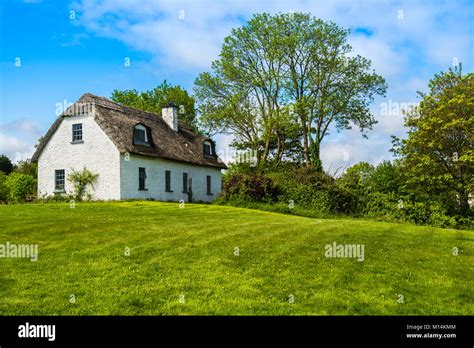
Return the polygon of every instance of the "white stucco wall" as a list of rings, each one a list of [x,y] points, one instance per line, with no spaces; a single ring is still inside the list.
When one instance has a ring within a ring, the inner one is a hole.
[[[81,170],[85,167],[94,173],[98,173],[99,177],[94,185],[95,191],[90,191],[93,195],[93,199],[108,200],[120,199],[120,154],[116,147],[90,115],[66,116],[43,150],[38,160],[38,192],[40,196],[44,194],[50,195],[54,193],[55,187],[55,170],[64,169],[66,178],[65,187],[66,192],[72,192],[73,188],[71,183],[66,179],[72,170]],[[82,123],[83,133],[83,143],[72,144],[72,124]]]
[[[216,198],[221,191],[221,170],[215,168],[192,165],[184,163],[160,159],[156,159],[132,155],[129,156],[121,155],[120,162],[121,199],[126,199],[151,198],[162,201],[178,201],[182,199],[186,202],[188,198],[187,194],[182,192],[183,188],[183,172],[188,173],[188,178],[192,178],[193,201],[211,201]],[[139,167],[146,168],[146,191],[139,190]],[[171,190],[174,192],[165,192],[165,170],[171,170]],[[207,175],[211,175],[211,191],[213,195],[207,195]]]

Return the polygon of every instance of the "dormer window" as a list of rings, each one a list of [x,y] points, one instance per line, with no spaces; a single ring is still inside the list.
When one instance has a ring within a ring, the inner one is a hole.
[[[135,126],[134,130],[133,141],[134,139],[134,144],[141,145],[149,145],[150,143],[150,138],[148,128],[141,124],[139,124]]]
[[[205,158],[206,157],[212,157],[212,145],[210,141],[204,141],[203,146],[203,150]]]

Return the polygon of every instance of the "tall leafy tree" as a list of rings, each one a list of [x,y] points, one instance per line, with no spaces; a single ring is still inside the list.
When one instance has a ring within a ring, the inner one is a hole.
[[[292,15],[281,15],[277,18],[280,27],[284,28],[286,40],[284,47],[284,54],[288,68],[289,76],[286,90],[295,104],[295,111],[299,118],[303,134],[304,155],[306,162],[314,165],[317,169],[321,169],[320,151],[321,143],[327,135],[332,125],[339,129],[350,129],[353,124],[363,131],[370,129],[376,122],[369,109],[370,104],[376,95],[384,95],[386,90],[385,80],[372,69],[370,60],[360,56],[351,56],[352,48],[347,42],[347,37],[351,33],[332,22],[325,22],[308,14],[296,13]]]
[[[123,105],[128,106],[161,115],[161,109],[167,106],[171,103],[175,104],[178,108],[178,112],[179,120],[196,130],[196,117],[195,102],[193,97],[189,95],[187,91],[179,86],[174,86],[170,84],[165,80],[158,86],[151,90],[140,92],[134,89],[132,90],[114,90],[111,97],[112,100]]]
[[[278,161],[283,155],[283,147],[286,142],[282,137],[285,133],[285,129],[288,125],[289,114],[284,114],[281,103],[282,99],[284,71],[284,62],[281,50],[283,36],[278,34],[279,28],[271,16],[267,14],[255,15],[243,28],[233,29],[231,35],[226,38],[220,54],[220,58],[212,64],[212,73],[203,73],[195,80],[195,92],[198,99],[203,126],[207,129],[235,132],[237,138],[236,147],[244,147],[248,144],[257,154],[258,160],[267,161],[271,155],[272,147],[277,147],[276,154]]]
[[[418,107],[408,112],[405,118],[405,124],[409,129],[408,138],[398,142],[396,153],[400,155],[406,171],[409,175],[409,181],[419,189],[430,194],[451,193],[456,197],[459,212],[463,215],[468,215],[470,210],[469,203],[469,196],[474,190],[474,74],[470,73],[463,76],[461,66],[436,74],[429,84],[429,93],[418,92],[421,99]]]
[[[205,127],[218,125],[228,129],[239,128],[247,132],[249,127],[235,122],[241,122],[223,111],[229,111],[229,101],[241,101],[240,95],[245,95],[255,114],[251,128],[257,130],[254,137],[261,153],[260,159],[264,161],[269,159],[273,147],[276,151],[276,158],[281,159],[284,155],[301,146],[305,162],[321,170],[320,145],[333,124],[339,129],[348,129],[354,124],[362,130],[370,129],[375,121],[369,110],[369,105],[377,94],[385,94],[386,86],[384,79],[372,70],[370,61],[360,56],[351,57],[352,47],[346,43],[349,32],[330,22],[325,22],[303,13],[269,15],[264,13],[255,15],[243,28],[234,29],[223,45],[219,59],[212,64],[212,72],[200,74],[195,83],[195,90]]]

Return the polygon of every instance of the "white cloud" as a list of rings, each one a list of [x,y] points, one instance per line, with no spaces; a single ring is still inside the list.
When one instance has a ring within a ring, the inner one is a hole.
[[[225,37],[229,35],[232,28],[239,27],[255,13],[296,11],[309,12],[315,16],[353,30],[360,28],[367,29],[368,34],[352,34],[349,40],[356,53],[371,59],[376,72],[385,77],[389,86],[387,98],[374,104],[373,109],[379,123],[369,135],[369,140],[363,139],[357,130],[343,132],[340,136],[326,140],[322,147],[322,157],[326,167],[336,168],[349,165],[362,160],[374,163],[390,156],[390,135],[404,133],[402,114],[380,115],[380,102],[408,103],[417,101],[416,90],[425,90],[429,79],[436,73],[451,66],[455,57],[464,64],[465,71],[472,70],[473,34],[472,27],[474,4],[463,1],[435,2],[409,1],[336,1],[314,2],[302,0],[253,0],[194,1],[82,0],[70,6],[77,10],[79,20],[75,22],[89,33],[97,36],[119,40],[133,49],[151,53],[151,64],[155,70],[166,71],[171,75],[183,71],[197,73],[209,69],[211,62],[216,59]],[[230,138],[223,136],[217,139],[228,144]],[[343,161],[344,151],[349,152],[349,161]]]
[[[360,27],[369,28],[374,35],[353,35],[350,40],[357,53],[371,58],[378,71],[388,76],[402,72],[411,62],[411,54],[418,54],[422,58],[444,66],[451,64],[454,57],[464,61],[469,59],[468,53],[473,43],[468,24],[470,17],[468,13],[474,5],[465,4],[461,6],[451,3],[426,3],[415,1],[385,2],[364,1],[342,2],[335,1],[319,2],[308,2],[303,0],[285,1],[260,1],[238,0],[217,1],[203,0],[199,1],[107,0],[84,0],[73,3],[71,7],[78,12],[78,20],[76,24],[99,36],[120,40],[132,48],[148,52],[169,66],[181,66],[193,68],[208,68],[212,60],[216,59],[225,36],[229,35],[232,28],[241,26],[241,20],[250,18],[252,14],[262,12],[275,12],[304,11],[326,20],[331,20],[344,27],[354,29]],[[403,18],[399,19],[399,11],[403,11]]]
[[[20,160],[25,160],[31,158],[32,154],[33,154],[35,149],[34,144],[22,137],[13,136],[4,134],[0,132],[0,154],[3,154],[10,158],[14,164]]]
[[[4,154],[16,163],[20,160],[25,160],[31,158],[35,150],[35,145],[37,144],[38,140],[42,134],[42,131],[36,123],[32,122],[25,118],[21,118],[0,125],[0,154]]]

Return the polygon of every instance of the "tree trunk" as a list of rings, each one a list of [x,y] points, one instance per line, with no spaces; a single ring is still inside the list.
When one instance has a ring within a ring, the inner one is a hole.
[[[311,163],[317,172],[322,172],[323,168],[322,167],[322,162],[320,158],[320,143],[319,134],[316,134],[316,139],[311,141],[311,147],[310,149]]]
[[[470,212],[469,198],[469,194],[467,190],[461,190],[459,193],[460,213],[463,216],[468,216]]]
[[[262,160],[265,164],[267,161],[267,160],[269,152],[270,143],[270,139],[266,139],[265,141],[265,145],[264,152],[262,158]]]

